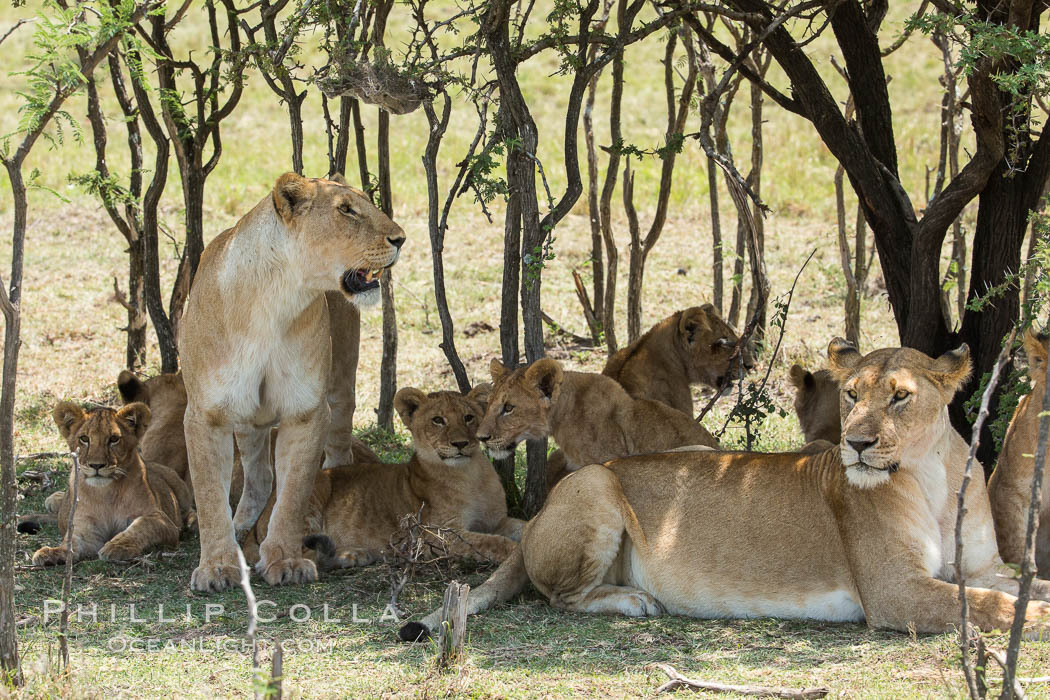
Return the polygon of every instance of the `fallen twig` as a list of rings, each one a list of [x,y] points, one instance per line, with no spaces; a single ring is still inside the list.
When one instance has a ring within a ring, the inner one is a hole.
[[[252,646],[252,665],[253,673],[252,684],[255,698],[259,699],[265,697],[260,691],[260,686],[262,682],[258,661],[258,648],[256,633],[258,623],[256,599],[250,583],[250,572],[241,548],[237,547],[237,553],[241,579],[240,584],[245,595],[248,607],[249,622],[246,634]]]
[[[74,556],[73,536],[74,532],[74,519],[78,498],[78,486],[79,462],[77,453],[73,450],[70,454],[72,458],[73,468],[69,497],[72,499],[69,510],[65,542],[66,550],[66,570],[63,578],[62,599],[62,608],[60,620],[59,641],[60,654],[64,670],[68,672],[69,668],[69,656],[67,636],[68,623],[69,600],[71,593],[73,560]]]
[[[693,690],[727,693],[733,693],[750,696],[798,699],[806,700],[825,697],[831,691],[826,687],[795,689],[760,686],[728,684],[691,679],[681,675],[678,671],[669,665],[659,663],[649,665],[664,672],[670,680],[659,687],[656,692],[660,694],[673,691],[683,687]]]
[[[16,461],[31,461],[64,457],[68,456],[69,452],[40,452],[24,455],[20,455],[16,457]],[[22,476],[26,473],[24,472],[19,476]]]

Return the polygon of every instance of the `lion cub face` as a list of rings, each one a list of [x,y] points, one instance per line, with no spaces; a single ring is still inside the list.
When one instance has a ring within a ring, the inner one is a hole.
[[[470,461],[478,452],[477,428],[484,409],[477,399],[482,398],[488,388],[478,387],[466,396],[450,391],[440,391],[427,394],[416,388],[404,388],[398,391],[394,399],[394,406],[402,420],[413,436],[415,450],[423,461],[432,462],[440,461],[451,467],[461,466]]]
[[[502,459],[512,454],[518,442],[523,440],[546,437],[550,432],[548,417],[552,405],[559,395],[563,376],[562,368],[558,362],[548,358],[544,358],[527,367],[510,371],[494,358],[489,366],[493,382],[487,409],[478,432],[480,438],[493,458]]]
[[[828,347],[829,369],[840,385],[840,409],[842,416],[841,458],[850,482],[862,488],[870,488],[888,481],[892,473],[920,462],[950,428],[946,406],[970,373],[969,349],[965,344],[935,359],[910,348],[876,350],[863,357],[843,339],[834,339]]]
[[[679,320],[679,334],[687,356],[687,371],[691,383],[701,383],[719,390],[726,389],[735,380],[754,368],[754,359],[745,344],[739,356],[731,360],[732,354],[739,337],[729,324],[724,321],[712,303],[697,307],[692,307],[683,311]]]
[[[405,237],[403,230],[374,205],[364,193],[348,186],[339,175],[335,180],[309,179],[287,172],[277,180],[272,195],[276,211],[290,233],[297,239],[306,285],[320,291],[340,290],[352,303],[362,305],[378,302],[379,278],[384,270],[396,262]]]
[[[60,402],[53,411],[53,418],[70,449],[77,454],[81,474],[87,484],[94,486],[106,486],[125,477],[135,462],[137,446],[149,423],[151,410],[143,403],[131,403],[118,410],[99,408],[86,414],[78,405],[71,402]]]
[[[821,369],[814,372],[809,371],[797,363],[790,368],[790,380],[797,390],[794,405],[806,442],[822,439],[834,443],[841,443],[840,393],[838,385],[828,369]]]
[[[1028,375],[1035,386],[1043,386],[1046,378],[1046,365],[1050,348],[1050,337],[1045,333],[1038,333],[1032,329],[1028,329],[1025,333],[1023,343],[1028,363]]]

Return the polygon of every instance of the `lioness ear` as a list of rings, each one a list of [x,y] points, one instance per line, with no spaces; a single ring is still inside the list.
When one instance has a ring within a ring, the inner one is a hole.
[[[395,394],[394,401],[394,407],[405,426],[410,428],[410,422],[415,413],[425,402],[427,398],[426,394],[417,388],[405,387],[400,390]]]
[[[1029,328],[1025,333],[1023,340],[1024,349],[1028,360],[1029,368],[1029,374],[1033,380],[1037,379],[1036,373],[1043,373],[1048,356],[1048,336],[1045,334],[1037,333],[1034,328]]]
[[[329,180],[338,184],[343,185],[348,185],[343,174],[338,172],[335,172],[328,177]]]
[[[123,404],[129,404],[135,402],[142,402],[148,405],[149,399],[149,392],[146,384],[139,379],[135,374],[127,370],[122,370],[118,376],[117,385]]]
[[[64,401],[57,404],[53,410],[53,418],[63,438],[68,438],[85,418],[85,414],[81,407],[74,403],[68,401]]]
[[[286,222],[290,221],[296,209],[311,198],[312,194],[309,181],[296,173],[288,172],[279,177],[274,187],[273,194],[274,205],[280,217]]]
[[[467,398],[477,402],[481,407],[483,411],[488,409],[487,408],[492,389],[492,383],[482,383],[477,385],[467,394]]]
[[[525,376],[526,380],[534,385],[546,399],[553,401],[560,389],[560,385],[563,377],[563,371],[561,365],[555,360],[548,358],[543,358],[532,364],[526,371]]]
[[[968,378],[971,371],[970,352],[967,344],[963,343],[957,348],[943,354],[933,362],[932,370],[935,379],[939,382],[949,391],[954,394]]]
[[[813,374],[798,364],[794,364],[789,371],[789,376],[792,383],[798,390],[812,390],[815,385],[815,380]]]
[[[490,373],[493,383],[497,383],[511,372],[497,358],[493,358],[490,363]]]
[[[699,307],[692,307],[681,312],[681,316],[679,320],[679,332],[682,337],[687,343],[692,344],[698,331],[709,329],[711,326],[710,321],[710,317],[714,311],[714,307],[709,304]]]
[[[829,362],[829,368],[837,381],[841,382],[844,378],[861,360],[862,356],[854,346],[841,337],[836,337],[829,344],[827,351]]]
[[[141,439],[148,427],[151,419],[151,412],[149,408],[146,404],[139,402],[134,402],[126,405],[117,411],[116,417],[129,423],[133,426],[136,437]]]

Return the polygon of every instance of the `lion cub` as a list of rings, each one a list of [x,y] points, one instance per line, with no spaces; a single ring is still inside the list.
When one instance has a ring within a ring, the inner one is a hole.
[[[1029,330],[1024,337],[1024,345],[1028,360],[1032,391],[1019,402],[1008,427],[996,468],[989,481],[988,487],[1000,555],[1007,562],[1020,563],[1023,557],[1028,513],[1031,500],[1031,491],[1042,401],[1046,386],[1046,371],[1050,337]],[[1050,579],[1050,497],[1044,494],[1036,539],[1036,560],[1039,576]]]
[[[149,424],[151,415],[148,407],[141,403],[133,403],[119,409],[99,408],[87,413],[73,402],[61,402],[54,408],[53,417],[70,450],[77,453],[80,466],[77,487],[78,500],[75,512],[72,546],[74,562],[97,556],[104,560],[125,560],[135,558],[155,546],[172,547],[177,545],[182,528],[193,516],[191,492],[174,471],[160,464],[150,464],[148,470],[139,453],[138,445]],[[42,547],[32,556],[35,565],[53,565],[65,563],[69,551],[65,545],[55,547]],[[63,497],[58,507],[58,526],[65,536],[71,504],[69,497]],[[73,492],[72,473],[66,494]]]
[[[828,369],[821,369],[811,373],[799,364],[791,366],[789,374],[790,380],[797,390],[794,405],[795,411],[807,443],[818,441],[826,441],[831,444],[837,444],[841,441],[840,393],[839,386]]]
[[[511,553],[525,523],[507,516],[504,491],[495,470],[480,448],[476,434],[488,386],[475,388],[468,396],[448,391],[426,393],[414,388],[402,388],[395,396],[394,407],[413,436],[415,451],[409,462],[398,464],[355,464],[321,471],[316,478],[307,519],[307,532],[323,534],[326,538],[308,537],[306,541],[319,542],[319,563],[327,569],[364,566],[380,560],[405,515],[421,513],[421,522],[454,529],[457,533],[447,541],[452,554],[462,557],[501,561]],[[256,556],[256,543],[265,538],[272,498],[245,547],[246,556]]]
[[[657,401],[632,398],[618,382],[604,375],[564,371],[559,362],[545,357],[526,367],[510,371],[494,358],[489,368],[494,382],[488,407],[478,432],[479,438],[496,458],[502,458],[511,454],[520,440],[552,436],[566,455],[568,472],[583,466],[637,454],[660,452],[684,446],[695,445],[717,448],[719,444],[704,427],[685,414]]]

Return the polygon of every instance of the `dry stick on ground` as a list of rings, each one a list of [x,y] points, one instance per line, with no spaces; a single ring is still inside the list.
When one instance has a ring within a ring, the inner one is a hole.
[[[240,547],[237,547],[237,554],[241,577],[240,583],[247,602],[249,620],[246,635],[252,646],[252,667],[253,671],[252,684],[254,696],[257,700],[265,696],[260,692],[260,685],[262,681],[258,661],[258,648],[256,633],[258,623],[256,599],[250,583],[250,571]]]
[[[1007,662],[1001,651],[991,649],[987,649],[987,656],[996,662],[1004,671],[1002,695],[999,697],[1013,697],[1022,700],[1026,697],[1018,679],[1014,678],[1012,682],[1008,684],[1006,672],[1007,666]],[[1011,694],[1008,694],[1007,688],[1011,688]]]
[[[670,665],[661,663],[654,663],[649,666],[663,671],[670,679],[656,690],[657,695],[668,692],[684,687],[697,691],[708,691],[722,693],[732,693],[748,696],[784,698],[806,700],[825,697],[830,691],[826,687],[795,689],[760,686],[728,684],[691,679],[682,675]]]
[[[452,581],[444,593],[442,615],[437,644],[439,653],[436,662],[439,669],[447,669],[465,658],[466,623],[467,615],[467,600],[471,586]]]
[[[1035,541],[1042,499],[1042,485],[1047,455],[1048,440],[1050,442],[1050,363],[1047,364],[1047,380],[1042,399],[1036,454],[1031,489],[1031,497],[1026,530],[1024,555],[1021,565],[1020,588],[1015,606],[1015,615],[1010,635],[1004,672],[1002,699],[1009,700],[1012,696],[1021,639],[1032,583],[1036,575],[1035,550]]]
[[[67,636],[68,624],[69,599],[71,594],[73,561],[74,557],[73,537],[74,533],[74,517],[78,500],[79,462],[77,454],[74,450],[70,455],[73,463],[72,484],[70,491],[71,503],[68,518],[65,542],[66,550],[65,572],[63,577],[62,600],[62,609],[60,619],[59,644],[61,658],[64,671],[68,673],[70,667]]]
[[[1016,328],[1009,336],[998,357],[987,386],[982,397],[961,485],[957,497],[957,516],[955,526],[955,543],[954,568],[959,591],[961,621],[959,641],[963,672],[971,698],[976,699],[984,696],[980,692],[970,656],[970,647],[971,641],[965,578],[962,567],[963,547],[963,523],[966,512],[965,503],[966,490],[972,478],[972,470],[979,444],[980,432],[989,413],[990,400],[998,384],[1001,370],[1011,356],[1016,334]]]

